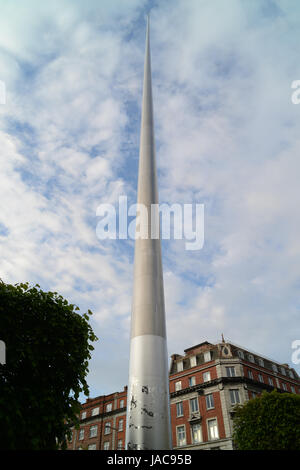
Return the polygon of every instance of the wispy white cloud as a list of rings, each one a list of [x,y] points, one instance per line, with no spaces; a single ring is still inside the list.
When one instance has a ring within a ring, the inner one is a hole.
[[[169,353],[178,352],[203,340],[219,340],[222,332],[236,342],[290,363],[292,340],[299,336],[298,321],[299,311],[298,290],[300,277],[298,232],[300,228],[298,200],[299,107],[291,103],[291,82],[299,77],[297,44],[300,9],[294,2],[264,1],[258,2],[222,2],[171,0],[154,5],[151,12],[152,63],[160,197],[164,202],[196,202],[205,204],[205,246],[200,252],[187,252],[182,241],[163,242]],[[91,362],[89,380],[93,394],[121,389],[127,381],[128,342],[131,304],[133,248],[132,241],[99,241],[96,236],[96,207],[102,202],[116,203],[120,194],[126,194],[134,201],[136,186],[142,75],[143,71],[145,2],[135,1],[96,2],[62,1],[45,5],[34,0],[26,2],[0,2],[0,44],[1,80],[6,82],[7,104],[0,106],[1,133],[0,216],[1,278],[9,282],[30,281],[60,292],[83,309],[91,308],[94,312],[93,325],[100,339]]]

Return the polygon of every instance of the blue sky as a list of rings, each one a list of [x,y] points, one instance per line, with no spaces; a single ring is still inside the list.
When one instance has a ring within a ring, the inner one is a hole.
[[[84,311],[93,310],[92,325],[99,339],[91,361],[88,380],[92,396],[122,390],[128,379],[129,334],[133,271],[133,240],[99,241],[96,236],[96,209],[100,203],[117,204],[120,195],[127,195],[129,203],[135,203],[136,195],[146,13],[151,9],[151,42],[156,140],[160,201],[172,203],[197,203],[205,205],[205,243],[203,249],[195,252],[185,250],[185,241],[163,241],[163,255],[169,354],[182,353],[184,349],[206,340],[213,342],[225,338],[280,361],[291,364],[292,341],[300,339],[299,322],[300,251],[299,172],[300,106],[291,103],[292,81],[300,79],[299,46],[300,6],[296,0],[247,2],[239,0],[164,0],[153,2],[140,0],[84,1],[59,0],[46,3],[34,0],[8,2],[0,0],[0,79],[6,84],[6,104],[0,104],[0,277],[5,281],[39,283],[43,289],[57,291]]]

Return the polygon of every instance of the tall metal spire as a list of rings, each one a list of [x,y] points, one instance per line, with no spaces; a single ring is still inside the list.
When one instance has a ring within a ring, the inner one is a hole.
[[[158,194],[156,168],[151,71],[150,44],[150,23],[148,15],[147,23],[141,127],[137,202],[147,209],[148,218],[146,224],[148,231],[148,238],[136,238],[135,245],[134,274],[134,283],[131,325],[130,362],[127,407],[126,448],[139,450],[154,449],[171,449],[168,366],[163,279],[160,238],[151,238],[151,206],[158,203]],[[139,216],[143,215],[138,208],[137,221]]]

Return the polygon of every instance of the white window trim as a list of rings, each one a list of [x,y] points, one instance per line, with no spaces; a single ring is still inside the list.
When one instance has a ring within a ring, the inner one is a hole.
[[[182,381],[176,381],[175,384],[175,391],[179,391],[182,390]]]
[[[241,403],[241,399],[240,390],[238,389],[229,389],[229,394],[231,406],[232,404],[233,406],[237,404],[240,404]],[[236,393],[231,394],[230,392],[237,392],[239,400],[237,402],[236,399]],[[232,400],[232,396],[233,396],[235,401],[233,403]]]
[[[104,426],[104,435],[107,435],[111,433],[111,422],[106,422]],[[106,431],[109,430],[108,432]]]
[[[211,410],[215,408],[215,405],[213,393],[209,393],[205,395],[206,409],[207,410]],[[213,406],[211,407],[207,407],[207,401],[206,397],[209,397],[207,396],[212,396]]]
[[[214,418],[210,418],[206,420],[207,426],[207,431],[208,441],[215,441],[219,439],[220,439],[218,423],[218,421],[217,417],[212,417]],[[211,421],[216,421],[217,433],[218,437],[216,438],[210,438],[209,428],[209,424],[207,424]]]
[[[196,385],[196,378],[195,376],[191,376],[190,378],[189,376],[189,386],[191,387],[195,385]]]
[[[92,438],[92,437],[96,437],[98,433],[98,426],[96,425],[92,425],[89,430],[89,437]],[[93,429],[93,433],[92,435],[92,431]]]
[[[197,365],[197,363],[196,356],[191,356],[190,359],[190,367],[196,367]]]
[[[198,397],[193,397],[189,399],[189,406],[190,414],[199,412],[199,404]],[[192,400],[196,400],[197,405],[197,409],[193,411],[192,410],[192,403],[191,405]]]
[[[104,441],[103,444],[103,450],[109,450],[110,446],[110,442],[108,441]],[[107,447],[106,445],[107,443]]]
[[[212,360],[211,355],[211,351],[207,351],[205,352],[204,353],[204,362],[210,362]]]
[[[183,401],[180,401],[176,403],[176,413],[176,417],[180,417],[184,416],[183,403]],[[180,402],[182,404],[181,409],[182,407],[182,414],[177,414],[178,413],[178,409],[177,406]]]
[[[92,414],[90,415],[95,416],[99,414],[99,407],[97,407],[92,410]]]
[[[191,424],[191,434],[192,442],[193,444],[197,444],[203,442],[203,438],[202,427],[200,423],[196,423],[198,424]],[[194,435],[193,428],[195,426],[199,426],[200,430],[200,439],[199,441],[195,441],[194,439]]]
[[[207,372],[203,372],[203,381],[204,383],[207,382],[211,381],[211,375],[210,371],[205,371]],[[209,376],[209,379],[205,379],[205,376]]]
[[[186,428],[185,424],[180,424],[182,425],[177,425],[176,428],[176,441],[177,447],[182,447],[186,445],[187,445],[187,443]],[[184,433],[185,437],[184,440],[184,444],[180,445],[179,446],[178,432],[178,428],[180,428],[183,427],[184,429]]]
[[[124,424],[124,420],[125,419],[121,418],[118,423],[118,431],[120,431],[118,432],[123,431]]]

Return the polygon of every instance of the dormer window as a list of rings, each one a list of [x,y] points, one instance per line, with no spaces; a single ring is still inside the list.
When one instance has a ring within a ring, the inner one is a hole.
[[[190,367],[195,367],[197,365],[196,360],[196,356],[192,356],[191,358],[190,356]]]
[[[256,362],[254,360],[254,356],[252,354],[248,354],[248,360],[253,363]]]
[[[211,361],[211,351],[206,351],[204,354],[204,362],[207,362]]]
[[[244,359],[244,355],[243,351],[239,350],[238,351],[238,355],[240,359]]]

